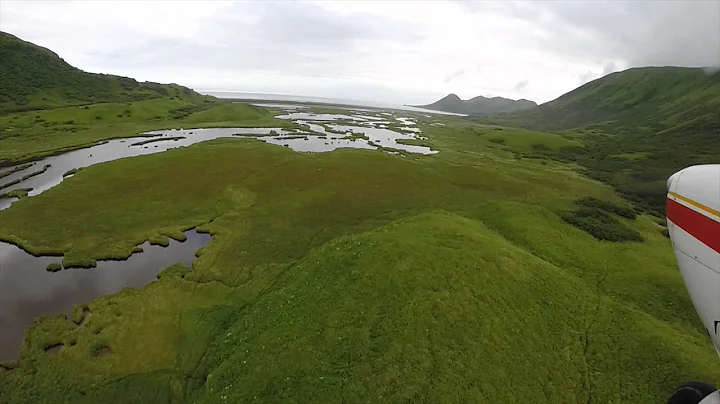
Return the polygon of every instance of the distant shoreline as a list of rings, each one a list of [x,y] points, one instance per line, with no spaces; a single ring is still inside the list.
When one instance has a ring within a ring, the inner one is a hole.
[[[364,101],[349,100],[301,96],[278,94],[250,93],[234,92],[212,91],[197,91],[202,94],[214,96],[226,100],[236,102],[246,102],[289,103],[294,103],[325,106],[336,106],[358,108],[362,108],[374,110],[395,110],[407,112],[414,112],[432,114],[460,116],[468,116],[465,114],[459,114],[442,111],[419,108],[407,105],[398,105],[375,103]]]

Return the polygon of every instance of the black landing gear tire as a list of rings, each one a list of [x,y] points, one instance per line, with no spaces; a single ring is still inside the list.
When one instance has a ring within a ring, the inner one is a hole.
[[[666,404],[698,404],[707,396],[716,391],[716,388],[710,384],[699,381],[691,381],[681,385],[676,389],[668,400]]]

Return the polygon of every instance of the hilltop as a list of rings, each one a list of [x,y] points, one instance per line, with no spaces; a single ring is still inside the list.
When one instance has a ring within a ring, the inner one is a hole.
[[[52,51],[20,39],[8,33],[0,32],[0,113],[55,108],[63,106],[110,102],[127,102],[161,98],[174,98],[196,102],[207,98],[186,87],[175,84],[161,84],[149,82],[140,83],[131,78],[112,75],[88,73],[70,65]]]
[[[515,100],[499,97],[486,98],[488,97],[478,96],[468,100],[463,100],[455,94],[450,94],[445,97],[431,104],[425,105],[418,105],[414,107],[434,110],[471,115],[481,115],[510,112],[524,110],[533,108],[537,106],[535,102],[523,99]]]

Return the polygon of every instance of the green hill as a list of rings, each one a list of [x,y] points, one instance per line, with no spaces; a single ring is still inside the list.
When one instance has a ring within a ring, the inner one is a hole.
[[[641,128],[645,131],[669,129],[677,125],[716,124],[720,123],[720,73],[709,74],[706,70],[695,68],[667,67],[647,67],[630,69],[614,73],[588,83],[556,99],[533,109],[496,116],[498,122],[512,123],[543,130],[563,130],[591,125],[598,128],[626,129]]]
[[[53,108],[64,106],[105,102],[126,102],[160,98],[179,98],[185,100],[205,98],[188,88],[174,84],[166,85],[148,82],[140,83],[130,78],[111,75],[87,73],[70,65],[50,50],[22,40],[8,33],[0,32],[0,113]]]
[[[567,148],[551,154],[556,158],[577,162],[583,166],[587,175],[612,185],[625,196],[647,210],[659,215],[664,215],[665,180],[674,172],[690,165],[718,162],[720,153],[720,72],[711,73],[699,68],[659,67],[646,67],[617,72],[586,84],[556,99],[531,110],[497,115],[482,120],[487,123],[561,132],[564,136],[584,142],[584,148]]]

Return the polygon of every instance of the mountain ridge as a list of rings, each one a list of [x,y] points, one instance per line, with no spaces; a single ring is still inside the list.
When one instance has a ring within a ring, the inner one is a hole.
[[[103,102],[127,102],[158,98],[177,98],[192,102],[209,98],[197,93],[189,88],[175,84],[164,84],[149,82],[139,82],[131,78],[107,74],[89,73],[71,65],[54,52],[48,49],[23,40],[7,32],[0,31],[0,112],[15,112]]]
[[[700,68],[666,67],[633,68],[613,73],[585,84],[551,101],[529,110],[470,119],[480,123],[554,132],[582,142],[582,147],[564,150],[550,157],[579,164],[587,176],[611,185],[628,200],[660,217],[665,215],[666,179],[675,172],[690,165],[715,163],[720,156],[720,72]]]
[[[486,115],[499,113],[519,111],[536,107],[538,103],[525,99],[514,100],[498,96],[492,97],[477,96],[467,100],[463,100],[456,93],[452,93],[433,103],[425,105],[411,105],[414,107],[440,111],[470,115]]]
[[[713,72],[703,68],[693,68],[664,66],[662,67],[638,67],[612,73],[584,84],[562,95],[531,110],[502,113],[488,118],[500,123],[526,127],[541,130],[564,130],[592,125],[613,126],[640,126],[649,125],[658,130],[665,129],[709,114],[713,114],[720,105],[720,71]]]

